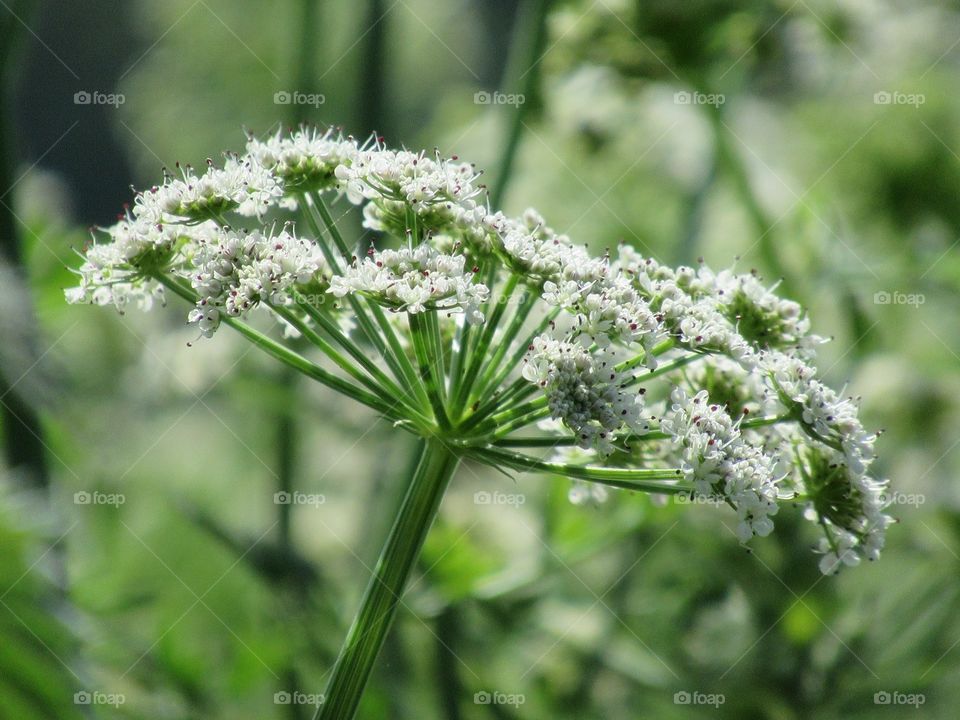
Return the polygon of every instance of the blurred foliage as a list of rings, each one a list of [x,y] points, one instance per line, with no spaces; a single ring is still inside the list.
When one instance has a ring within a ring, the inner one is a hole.
[[[509,478],[466,465],[451,488],[360,713],[362,717],[536,718],[871,718],[894,713],[952,719],[960,697],[960,492],[957,487],[960,398],[960,180],[959,11],[948,2],[554,1],[536,90],[526,114],[505,210],[535,206],[559,229],[600,249],[625,241],[662,260],[757,269],[809,306],[816,331],[833,337],[822,371],[863,399],[865,423],[884,430],[879,463],[899,491],[924,501],[900,506],[881,562],[822,579],[796,509],[783,507],[776,532],[747,552],[737,544],[725,512],[616,493],[603,505],[572,507],[561,480],[525,475]],[[274,703],[275,692],[320,693],[402,490],[414,447],[368,414],[308,385],[277,383],[274,368],[235,337],[194,343],[180,310],[118,316],[63,305],[74,248],[88,241],[71,216],[72,184],[22,157],[25,174],[12,193],[39,328],[22,334],[47,352],[23,382],[42,411],[52,478],[50,498],[26,496],[13,468],[0,501],[0,655],[1,717],[301,718],[312,708]],[[499,16],[480,2],[323,3],[310,33],[316,43],[312,86],[294,89],[301,3],[133,2],[126,18],[139,47],[116,61],[125,103],[105,120],[138,185],[153,183],[161,167],[243,145],[241,125],[262,134],[290,117],[273,93],[296,89],[325,97],[306,117],[360,135],[387,127],[391,142],[457,153],[494,172],[515,107],[474,104],[481,88],[516,92],[523,78],[494,79],[505,71],[513,5],[498,2]],[[289,544],[278,531],[276,416],[292,407],[301,440],[293,461],[293,488],[325,502],[293,506]],[[4,329],[3,368],[14,379],[29,367],[16,335]],[[876,692],[924,693],[922,709],[877,707]],[[124,694],[125,704],[77,706],[71,697],[80,690]],[[75,492],[123,493],[120,506],[75,504]],[[675,703],[677,692],[724,695],[720,706]],[[877,104],[877,92],[923,95],[923,104]],[[522,705],[475,703],[482,692],[524,695]],[[523,497],[510,505],[477,505],[478,490]],[[922,305],[883,304],[879,292],[923,296]],[[79,25],[73,42],[101,43],[96,27]],[[719,105],[693,103],[694,93],[724,96]],[[92,122],[84,107],[62,122]],[[58,556],[64,578],[44,570]]]

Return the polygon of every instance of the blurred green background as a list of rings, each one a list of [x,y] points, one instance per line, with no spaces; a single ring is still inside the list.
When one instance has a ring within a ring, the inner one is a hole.
[[[878,471],[893,480],[896,524],[881,562],[822,579],[810,547],[815,537],[793,507],[782,508],[775,533],[744,553],[732,531],[732,514],[616,493],[604,505],[570,506],[565,480],[526,474],[510,479],[470,465],[459,470],[359,713],[362,718],[955,718],[960,701],[960,449],[960,10],[955,3],[915,1],[603,0],[364,0],[353,3],[217,0],[0,2],[0,138],[0,419],[6,458],[0,474],[0,718],[310,718],[402,490],[414,450],[408,438],[338,397],[287,376],[229,333],[192,345],[183,307],[123,315],[63,303],[89,225],[110,223],[136,188],[160,181],[160,168],[243,148],[243,129],[260,134],[305,120],[364,137],[375,129],[392,145],[454,153],[505,179],[504,210],[539,209],[554,227],[599,250],[625,241],[662,261],[753,269],[810,308],[815,331],[834,339],[822,352],[821,370],[834,385],[860,396],[866,425],[880,429]],[[517,497],[513,505],[483,505],[474,493],[498,491]],[[281,489],[302,493],[299,505],[275,504]]]

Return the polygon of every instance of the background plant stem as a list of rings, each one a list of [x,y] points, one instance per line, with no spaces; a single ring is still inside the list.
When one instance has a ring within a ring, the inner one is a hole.
[[[500,209],[507,185],[511,176],[525,120],[533,104],[539,78],[540,59],[546,40],[546,19],[551,0],[531,0],[519,7],[520,18],[517,23],[516,34],[511,53],[511,61],[505,73],[506,83],[503,92],[517,94],[516,87],[521,87],[520,93],[524,95],[525,102],[513,108],[512,115],[498,169],[490,194],[491,208]]]
[[[734,145],[736,139],[724,119],[724,113],[720,106],[706,106],[714,137],[716,158],[715,162],[726,172],[733,185],[734,189],[749,217],[757,234],[757,243],[761,257],[765,265],[776,277],[771,279],[781,280],[781,293],[786,296],[795,297],[793,285],[779,254],[777,248],[775,229],[777,223],[771,219],[751,187],[748,171]]]
[[[22,261],[22,251],[16,225],[16,218],[12,207],[13,165],[15,158],[11,145],[11,126],[9,69],[21,45],[22,27],[16,18],[30,15],[33,3],[23,1],[14,3],[10,13],[4,15],[0,30],[0,144],[0,241],[0,263],[7,265],[10,271],[25,278],[26,273]],[[2,423],[5,457],[8,467],[21,470],[28,484],[46,490],[49,485],[49,473],[44,447],[44,432],[37,412],[11,385],[5,375],[4,368],[0,368],[0,416]],[[36,326],[32,313],[21,322]]]

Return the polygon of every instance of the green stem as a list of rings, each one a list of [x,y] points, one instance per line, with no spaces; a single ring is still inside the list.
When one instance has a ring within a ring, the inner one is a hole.
[[[657,377],[661,376],[699,360],[706,356],[706,353],[692,353],[692,354],[675,359],[658,365],[656,369],[643,374],[634,376],[631,380],[626,383],[625,387],[629,387],[635,385],[647,382]]]
[[[403,390],[392,381],[376,364],[372,359],[347,336],[340,329],[336,321],[308,303],[300,302],[297,306],[314,321],[358,362],[366,369],[368,373],[392,395],[401,400],[415,413],[420,414],[425,409],[425,405],[416,405],[417,397],[411,397],[411,392]]]
[[[532,293],[526,292],[520,298],[520,303],[516,309],[512,318],[503,335],[496,344],[496,349],[493,356],[482,373],[477,385],[477,389],[474,394],[476,398],[485,397],[489,390],[497,386],[491,383],[499,370],[504,357],[527,319],[534,303],[535,297]]]
[[[466,404],[471,392],[474,388],[474,384],[486,358],[486,354],[498,325],[505,311],[511,297],[519,282],[519,276],[511,273],[495,307],[486,320],[482,333],[476,346],[470,350],[470,360],[466,374],[459,388],[459,392],[456,401],[456,406],[461,407]]]
[[[472,335],[473,325],[462,318],[455,332],[454,340],[451,350],[451,368],[448,381],[448,396],[452,398],[458,397],[464,368],[464,360],[468,354]]]
[[[435,417],[440,427],[445,428],[450,427],[447,411],[445,407],[443,390],[444,386],[444,380],[438,366],[440,359],[435,357],[436,348],[430,330],[430,320],[423,315],[435,315],[434,310],[421,313],[408,313],[408,318],[411,339],[420,369],[420,375],[426,387],[427,395],[434,412]]]
[[[372,302],[366,303],[352,294],[347,294],[346,299],[352,310],[363,333],[387,364],[397,381],[407,383],[426,408],[428,402],[422,387],[392,328],[378,305]],[[339,259],[324,240],[322,231],[313,213],[318,214],[339,252],[343,254],[345,262],[350,262],[351,255],[347,250],[345,242],[326,206],[318,193],[301,195],[299,201],[309,209],[304,214],[312,230],[317,236],[318,243],[327,261],[335,272],[342,273]],[[382,338],[370,316],[372,315],[383,334]]]
[[[386,637],[411,571],[418,557],[424,540],[438,510],[443,495],[460,459],[439,439],[431,438],[426,441],[421,459],[363,597],[361,605],[345,640],[326,689],[324,702],[314,720],[351,720],[355,714],[374,663]]]
[[[223,317],[222,322],[238,331],[259,348],[283,363],[307,376],[380,412],[391,419],[398,420],[403,418],[398,416],[396,408],[383,401],[379,396],[366,391],[339,377],[284,346],[274,341],[259,331],[233,317]],[[193,304],[197,302],[197,296],[189,289],[173,278],[159,273],[154,278],[177,295]]]
[[[493,413],[504,408],[503,403],[515,395],[521,395],[521,399],[530,395],[523,395],[524,389],[531,388],[535,391],[537,387],[520,377],[502,393],[498,393],[497,389],[515,369],[519,367],[532,342],[559,314],[561,308],[553,308],[529,334],[523,342],[519,344],[510,359],[503,366],[500,371],[488,385],[488,389],[492,391],[489,398],[485,401],[480,403],[470,416],[461,425],[461,430],[468,430],[486,419]]]
[[[270,305],[271,310],[297,330],[308,341],[320,350],[345,372],[373,392],[390,395],[388,388],[366,374],[353,362],[342,354],[295,314],[285,307],[280,305]],[[400,405],[402,401],[399,396],[390,396],[392,401]]]
[[[577,437],[571,436],[546,436],[506,438],[496,439],[493,443],[496,447],[507,448],[538,447],[542,448],[567,447],[577,445],[579,441]],[[787,422],[792,422],[796,419],[791,416],[772,416],[748,419],[739,424],[740,429],[749,429],[770,426]],[[624,436],[620,441],[627,446],[635,442],[656,441],[670,439],[672,435],[658,430],[652,430],[645,433]]]
[[[579,466],[545,461],[522,454],[493,448],[483,448],[470,451],[472,455],[482,462],[497,467],[508,467],[518,470],[553,474],[602,484],[628,490],[668,494],[689,493],[691,488],[678,482],[682,477],[682,471],[676,468],[637,469],[631,468],[611,468],[595,466]]]
[[[547,407],[539,407],[531,410],[506,423],[501,427],[497,428],[494,434],[494,439],[499,439],[518,429],[525,427],[549,417],[552,411]]]

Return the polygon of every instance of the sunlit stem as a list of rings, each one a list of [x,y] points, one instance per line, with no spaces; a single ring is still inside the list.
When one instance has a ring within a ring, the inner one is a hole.
[[[420,371],[420,376],[426,387],[427,394],[437,422],[441,428],[449,428],[450,424],[444,401],[444,380],[439,367],[441,359],[436,356],[436,349],[429,317],[423,317],[427,315],[435,315],[435,311],[424,312],[407,314],[410,330],[410,334]]]
[[[569,465],[545,461],[519,453],[493,448],[484,448],[471,451],[471,455],[481,461],[494,466],[507,467],[520,471],[531,471],[558,475],[602,484],[622,489],[654,493],[671,494],[690,493],[693,487],[678,482],[682,477],[682,471],[676,468],[640,469]]]
[[[493,444],[498,447],[508,448],[513,447],[567,447],[579,445],[578,438],[569,435],[559,436],[548,436],[530,437],[501,438],[495,440]],[[740,429],[748,429],[757,428],[795,421],[792,416],[784,415],[773,415],[741,421],[739,425]],[[673,438],[670,434],[656,429],[645,433],[626,435],[620,439],[622,444],[629,446],[637,442],[646,442],[667,440]]]
[[[466,317],[461,317],[456,329],[451,350],[451,366],[448,381],[448,393],[451,398],[458,398],[464,367],[464,361],[467,356],[474,326],[466,321]]]
[[[339,367],[352,377],[366,386],[375,393],[387,394],[387,389],[359,369],[356,364],[346,357],[286,307],[270,305],[271,311],[295,328],[303,337],[327,356]],[[400,399],[395,398],[399,404]]]
[[[529,315],[533,305],[534,296],[526,291],[519,299],[519,303],[510,322],[507,326],[503,335],[496,344],[496,348],[493,355],[486,365],[477,385],[477,390],[472,394],[476,398],[482,398],[493,387],[492,380],[498,371],[505,356]]]
[[[308,302],[299,302],[296,306],[315,322],[372,376],[392,394],[399,399],[403,399],[405,405],[416,410],[416,405],[409,402],[411,400],[410,393],[399,388],[362,349],[343,332],[335,320]]]
[[[639,374],[635,376],[624,385],[627,387],[647,382],[653,379],[664,375],[704,358],[707,355],[699,353],[695,353],[659,364],[656,369],[645,373]]]
[[[481,335],[475,347],[471,348],[469,361],[466,373],[455,401],[455,406],[460,407],[466,404],[470,393],[473,389],[474,383],[482,366],[500,320],[519,281],[519,276],[511,273],[501,294],[496,302],[492,312],[488,313]],[[495,302],[491,296],[491,303]]]
[[[428,439],[415,474],[407,491],[363,597],[359,611],[355,617],[334,667],[324,694],[324,701],[316,713],[315,720],[350,720],[355,714],[376,659],[386,637],[412,570],[415,565],[425,538],[434,519],[447,486],[459,462],[458,458],[440,439]]]
[[[642,351],[640,354],[630,359],[617,364],[614,369],[618,372],[627,372],[645,363],[648,357],[648,353]],[[656,356],[660,355],[672,349],[675,345],[674,339],[667,339],[656,345],[649,353],[649,355]]]
[[[353,310],[362,331],[384,359],[397,381],[408,384],[426,408],[430,404],[415,371],[406,355],[393,327],[389,323],[379,305],[372,301],[368,302],[349,294],[346,299]],[[305,214],[312,230],[316,233],[325,256],[335,271],[339,271],[339,262],[336,256],[322,239],[324,234],[316,220],[314,214],[318,215],[326,228],[327,234],[348,263],[352,256],[332,216],[319,194],[302,195],[301,199],[311,211]],[[377,332],[378,325],[383,335]]]
[[[500,438],[505,436],[514,431],[550,417],[552,411],[547,407],[542,407],[530,411],[504,424],[498,428],[494,434],[494,438]]]
[[[523,400],[538,389],[523,378],[518,378],[504,391],[498,394],[497,390],[511,373],[520,367],[524,356],[528,351],[530,345],[537,336],[542,333],[549,324],[553,322],[560,312],[560,308],[554,308],[526,337],[523,342],[519,344],[510,358],[503,366],[500,371],[487,387],[494,392],[489,398],[481,402],[466,421],[461,424],[461,430],[469,430],[488,418],[494,412],[505,409],[508,399],[518,395]]]

